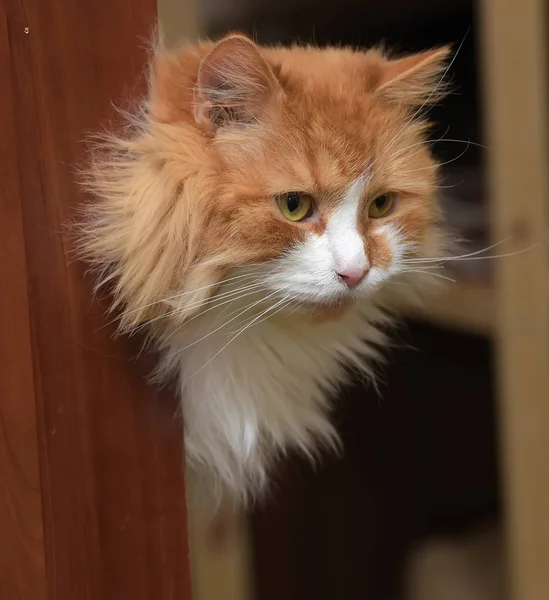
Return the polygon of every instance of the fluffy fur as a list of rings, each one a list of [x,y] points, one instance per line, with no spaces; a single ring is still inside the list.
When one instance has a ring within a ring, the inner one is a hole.
[[[414,256],[440,256],[439,212],[435,200],[436,166],[425,142],[426,125],[421,108],[438,98],[448,49],[439,49],[393,61],[377,50],[362,52],[341,48],[260,48],[245,36],[231,35],[216,43],[205,43],[172,53],[158,48],[152,61],[149,94],[126,135],[107,134],[95,148],[85,184],[95,197],[87,209],[81,236],[82,254],[97,268],[99,285],[112,286],[113,307],[120,311],[120,331],[129,332],[144,326],[161,351],[159,378],[177,377],[184,416],[187,457],[222,492],[244,502],[264,490],[270,464],[293,447],[312,455],[319,446],[337,446],[338,437],[329,419],[331,398],[351,367],[371,377],[372,361],[385,341],[382,331],[392,294],[403,288],[407,293],[421,281],[408,262]],[[315,199],[311,215],[298,223],[284,218],[275,200],[278,195],[294,191],[308,193]],[[395,199],[394,209],[384,218],[369,218],[369,205],[378,196],[390,193]],[[362,281],[352,288],[344,282],[351,276]]]

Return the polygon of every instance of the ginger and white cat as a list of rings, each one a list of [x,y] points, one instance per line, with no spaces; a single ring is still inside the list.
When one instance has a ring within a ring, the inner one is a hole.
[[[246,501],[264,490],[270,466],[277,457],[296,447],[311,456],[320,446],[336,447],[339,438],[330,420],[331,400],[338,386],[346,381],[349,367],[372,376],[372,363],[386,340],[382,331],[394,293],[410,293],[429,278],[418,271],[418,259],[442,255],[440,213],[435,199],[437,167],[424,138],[427,130],[423,108],[439,97],[448,51],[447,47],[393,60],[376,49],[364,52],[341,48],[262,48],[243,35],[232,34],[217,42],[187,47],[173,54],[160,47],[152,60],[149,94],[125,135],[107,135],[96,148],[85,184],[95,197],[88,209],[82,233],[83,255],[97,267],[100,285],[111,285],[122,332],[145,326],[161,352],[159,378],[177,377],[184,418],[186,451],[189,461],[235,501]]]

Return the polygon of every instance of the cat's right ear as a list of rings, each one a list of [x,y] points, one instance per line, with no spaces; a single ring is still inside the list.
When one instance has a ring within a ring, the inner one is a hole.
[[[229,125],[245,125],[257,121],[265,111],[273,95],[282,93],[282,89],[271,67],[263,57],[257,45],[251,39],[239,34],[232,34],[219,41],[214,48],[202,61],[199,67],[197,80],[194,91],[194,114],[198,124],[213,131]]]
[[[410,106],[416,106],[435,103],[447,94],[447,86],[442,82],[448,69],[447,62],[451,51],[450,47],[446,46],[422,52],[397,59],[383,59],[381,66],[379,79],[376,85],[376,93],[391,101],[397,101]]]

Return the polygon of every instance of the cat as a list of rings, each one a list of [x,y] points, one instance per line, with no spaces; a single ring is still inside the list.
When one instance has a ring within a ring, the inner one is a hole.
[[[190,464],[206,478],[213,494],[241,505],[261,496],[268,487],[270,469],[278,457],[296,449],[314,458],[320,449],[339,447],[338,435],[330,419],[332,397],[354,369],[371,379],[386,340],[393,295],[424,289],[432,279],[427,271],[417,272],[420,258],[442,256],[446,243],[436,196],[438,166],[428,148],[425,109],[442,96],[449,49],[445,46],[401,58],[390,58],[378,49],[360,51],[346,48],[262,47],[244,35],[232,33],[216,42],[204,42],[171,52],[159,45],[152,56],[148,95],[123,134],[107,133],[95,146],[84,184],[94,197],[85,210],[79,241],[83,257],[96,267],[98,286],[110,286],[122,333],[144,328],[160,352],[158,380],[176,380],[183,410],[186,455]]]

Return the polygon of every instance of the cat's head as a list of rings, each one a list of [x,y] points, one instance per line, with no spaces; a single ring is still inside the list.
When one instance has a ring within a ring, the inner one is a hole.
[[[238,281],[274,300],[291,299],[305,306],[330,306],[365,298],[405,271],[409,256],[436,256],[439,251],[439,210],[435,199],[437,168],[425,140],[426,126],[423,109],[439,97],[448,48],[438,49],[398,59],[388,59],[378,50],[363,52],[340,48],[262,48],[242,35],[231,35],[217,42],[187,48],[175,55],[159,49],[152,65],[149,96],[128,137],[110,136],[98,148],[86,183],[96,197],[89,209],[83,244],[86,255],[102,269],[102,279],[113,283],[116,302],[125,307],[122,326],[129,327],[176,309],[174,319],[190,318],[227,280]]]

